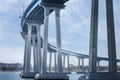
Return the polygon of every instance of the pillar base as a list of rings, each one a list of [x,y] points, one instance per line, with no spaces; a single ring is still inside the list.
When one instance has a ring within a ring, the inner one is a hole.
[[[35,76],[35,80],[69,80],[68,75],[67,77],[67,73],[60,73],[62,74],[58,73],[47,73],[45,74],[37,75]]]
[[[22,78],[34,78],[37,73],[31,72],[29,73],[21,73],[20,76]]]
[[[97,73],[90,73],[89,75],[89,79],[87,80],[120,80],[120,72],[109,72],[99,73],[95,72]]]

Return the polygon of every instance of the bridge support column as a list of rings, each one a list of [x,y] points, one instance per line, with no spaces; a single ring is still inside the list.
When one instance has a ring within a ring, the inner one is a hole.
[[[92,0],[92,8],[91,19],[91,23],[90,36],[90,46],[89,55],[90,53],[89,62],[89,72],[93,73],[97,71],[96,63],[97,57],[97,47],[98,33],[98,0]]]
[[[82,58],[82,72],[84,72],[84,58]]]
[[[97,61],[96,63],[97,59],[97,48],[98,34],[98,2],[99,4],[98,0],[92,0],[92,4],[91,17],[91,21],[90,36],[90,40],[89,55],[89,69],[90,75],[89,76],[89,80],[96,80],[96,76],[94,76],[94,72],[96,75],[97,69]]]
[[[56,53],[54,53],[54,60],[55,60],[54,64],[55,72],[57,72],[57,68],[56,57]]]
[[[63,72],[65,69],[65,55],[63,55]]]
[[[109,71],[112,72],[117,72],[117,68],[116,59],[116,49],[115,36],[114,24],[114,20],[113,9],[113,0],[106,0],[106,4],[107,18],[107,27],[108,41],[108,49],[109,63]]]
[[[28,23],[28,30],[27,43],[27,67],[26,72],[29,73],[30,73],[31,65],[31,41],[32,29],[32,24]]]
[[[58,65],[57,63],[58,69],[58,73],[62,73],[63,71],[62,64],[62,60],[61,47],[61,36],[60,23],[60,9],[58,8],[55,9],[56,23],[56,36],[57,40],[56,38],[57,42],[57,57],[58,61],[57,59],[58,63],[57,61]]]
[[[50,55],[49,66],[49,72],[51,72],[51,68],[52,60],[52,53],[50,51]]]
[[[43,47],[43,55],[42,68],[42,73],[46,73],[47,71],[47,50],[48,36],[48,27],[49,19],[49,15],[50,9],[46,7],[44,7],[44,19],[45,17],[44,22],[44,34]]]
[[[27,69],[27,34],[24,34],[25,38],[25,46],[24,53],[24,57],[23,70],[23,74],[25,74]]]
[[[70,72],[70,68],[69,59],[69,55],[67,55],[67,59],[68,67],[68,72]]]
[[[37,30],[37,69],[40,75],[41,73],[41,68],[42,64],[41,66],[42,61],[41,48],[41,37],[40,30],[41,24],[37,24],[36,26]]]
[[[32,35],[33,48],[33,58],[34,62],[33,60],[34,64],[34,73],[37,73],[38,71],[37,58],[37,57],[36,44],[35,39],[36,41],[36,35]]]
[[[100,61],[97,61],[97,70],[99,73],[100,67]]]
[[[78,72],[80,72],[80,58],[78,56]]]

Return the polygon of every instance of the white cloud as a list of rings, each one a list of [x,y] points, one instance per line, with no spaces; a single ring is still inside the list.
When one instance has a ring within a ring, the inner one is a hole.
[[[23,50],[24,52],[23,47],[18,47],[14,46],[16,47],[9,46],[7,47],[0,47],[1,52],[0,53],[1,57],[0,55],[0,62],[13,63],[18,63],[16,62],[22,63],[23,61],[22,62],[23,58]]]
[[[19,62],[21,63],[23,59],[23,55],[24,51],[23,52],[24,46],[23,40],[20,34],[21,29],[20,25],[20,21],[19,16],[22,15],[23,6],[24,4],[27,5],[29,4],[30,0],[25,1],[27,0],[4,0],[0,2],[1,7],[0,8],[0,53],[1,57],[0,58],[0,62],[10,62],[8,63],[15,62],[13,63]]]

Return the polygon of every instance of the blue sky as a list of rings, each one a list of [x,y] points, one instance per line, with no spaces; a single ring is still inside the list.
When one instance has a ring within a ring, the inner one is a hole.
[[[23,12],[31,0],[4,0],[0,2],[1,7],[0,8],[0,62],[4,62],[13,63],[19,62],[21,63],[23,62],[24,46],[24,41],[21,36],[20,34],[21,28],[20,24],[20,20],[19,16],[21,16]],[[61,22],[62,40],[62,48],[76,52],[79,52],[83,54],[89,54],[89,40],[90,26],[91,4],[91,0],[70,0],[70,1],[66,3],[66,7],[65,9],[61,11]],[[105,4],[105,0],[99,0],[100,2],[99,13],[99,24],[98,51],[98,56],[107,57],[107,40],[106,19]],[[120,22],[120,4],[120,0],[114,0],[114,8],[115,24],[116,36],[117,54],[117,58],[119,58],[120,60],[120,36],[119,38],[120,32],[120,26],[119,28]],[[53,12],[50,16],[49,37],[49,42],[55,45],[55,25],[54,14]]]

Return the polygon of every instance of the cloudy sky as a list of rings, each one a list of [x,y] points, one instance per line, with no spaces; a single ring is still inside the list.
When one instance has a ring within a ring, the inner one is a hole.
[[[29,3],[32,0],[27,0],[28,1],[25,0],[4,0],[0,2],[1,7],[0,8],[0,62],[5,62],[12,63],[12,62],[14,63],[19,62],[21,63],[23,58],[23,54],[24,50],[23,52],[24,46],[24,42],[20,34],[21,29],[20,22],[20,18],[19,18],[22,14],[25,7],[26,7],[25,5],[29,4]],[[29,2],[27,3],[27,1]]]
[[[4,0],[0,2],[1,7],[0,8],[0,62],[14,63],[18,62],[22,63],[23,62],[24,46],[24,41],[21,36],[20,33],[21,32],[20,19],[19,17],[22,16],[23,13],[28,4],[32,1],[30,0]],[[61,11],[61,22],[62,40],[62,48],[76,52],[79,52],[83,54],[89,54],[89,46],[90,26],[91,4],[91,0],[70,0],[70,1],[66,3],[66,7],[65,9]],[[98,0],[100,1],[99,14],[99,35],[98,40],[98,56],[107,57],[108,57],[107,52],[107,42],[106,17],[105,0]],[[119,28],[120,22],[120,4],[120,0],[114,0],[114,10],[115,22],[116,40],[117,58],[120,59],[120,36],[119,38],[120,32],[120,26]],[[54,12],[50,15],[49,38],[49,42],[55,45],[55,27]]]

